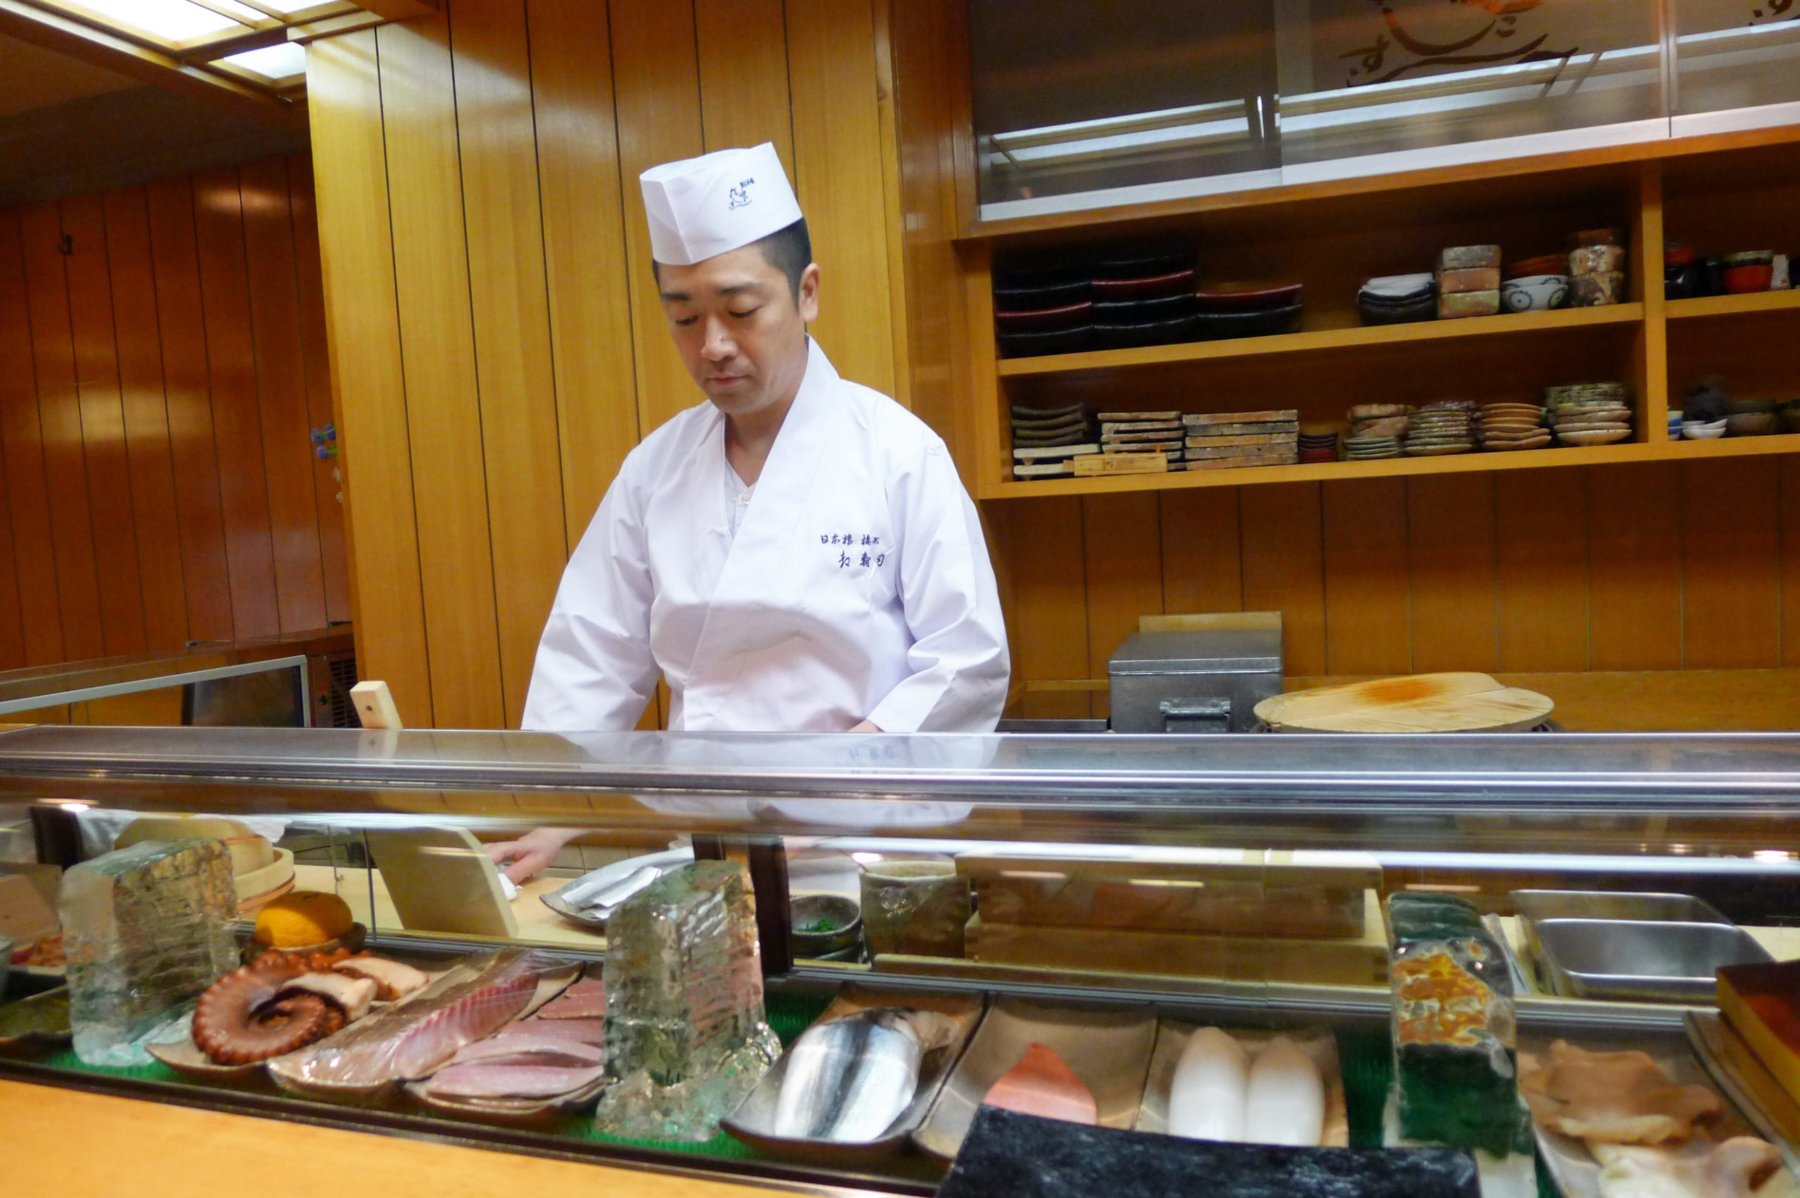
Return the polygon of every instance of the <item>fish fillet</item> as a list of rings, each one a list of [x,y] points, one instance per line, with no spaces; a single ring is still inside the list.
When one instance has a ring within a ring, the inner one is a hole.
[[[604,1067],[599,1065],[570,1067],[510,1064],[498,1062],[477,1062],[447,1066],[426,1082],[426,1093],[439,1097],[493,1099],[510,1098],[553,1098],[579,1090],[599,1080],[604,1075]]]
[[[519,1036],[551,1037],[597,1045],[604,1044],[604,1019],[567,1019],[545,1020],[534,1017],[508,1024],[495,1033],[495,1038],[507,1038]]]
[[[915,1095],[925,1048],[910,1011],[882,1008],[816,1024],[802,1033],[790,1051],[778,1097],[773,1129],[777,1136],[844,1142],[864,1142],[878,1138],[907,1109]]]
[[[1539,1123],[1551,1130],[1580,1139],[1619,1144],[1657,1144],[1686,1141],[1693,1134],[1696,1123],[1715,1119],[1723,1109],[1719,1097],[1704,1086],[1676,1086],[1650,1056],[1640,1051],[1595,1053],[1558,1040],[1553,1043],[1548,1063],[1522,1076],[1519,1086]]]
[[[536,1061],[532,1063],[554,1063],[574,1065],[595,1065],[604,1063],[604,1050],[601,1046],[589,1044],[563,1037],[531,1035],[493,1036],[461,1047],[449,1063],[455,1065],[481,1061],[510,1060],[526,1056],[556,1059]]]
[[[537,1012],[537,1018],[546,1020],[591,1019],[603,1018],[606,1013],[605,989],[602,978],[590,978],[575,983]]]
[[[985,1104],[1041,1117],[1091,1125],[1098,1125],[1098,1108],[1094,1095],[1056,1052],[1041,1043],[1031,1043],[1016,1065],[990,1088],[983,1100]]]

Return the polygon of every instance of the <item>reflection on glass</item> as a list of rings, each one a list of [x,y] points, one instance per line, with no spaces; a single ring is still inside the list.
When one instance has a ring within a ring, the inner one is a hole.
[[[1275,183],[1279,157],[1274,124],[1275,52],[1273,6],[1267,1],[1169,5],[1148,0],[1120,0],[1101,9],[1080,0],[1050,0],[1029,4],[974,0],[970,7],[974,70],[974,115],[984,216],[995,217]]]
[[[1795,0],[1669,0],[1674,34],[1674,70],[1671,110],[1675,116],[1713,113],[1800,101],[1800,3]]]

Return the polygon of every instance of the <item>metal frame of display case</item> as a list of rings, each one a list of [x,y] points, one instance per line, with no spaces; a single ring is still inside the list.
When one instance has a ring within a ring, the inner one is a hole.
[[[1373,849],[1388,862],[1522,860],[1547,868],[1800,875],[1800,734],[1440,736],[1436,737],[1013,735],[866,736],[630,733],[577,736],[509,732],[35,727],[0,730],[0,801],[102,803],[138,809],[278,813],[346,828],[427,822],[498,828],[547,823],[617,831],[714,834],[737,846],[789,835],[827,835],[880,849],[937,849],[978,841],[1070,846],[1121,859],[1205,844]],[[776,991],[811,993],[857,980],[902,991],[984,990],[1086,1003],[1150,1002],[1176,1015],[1376,1025],[1387,1019],[1387,994],[1369,987],[1297,985],[1268,980],[1034,978],[974,961],[939,969],[907,959],[894,972],[801,962],[770,982]],[[302,1121],[413,1132],[559,1157],[623,1160],[679,1171],[744,1173],[813,1187],[930,1193],[921,1180],[766,1161],[725,1161],[471,1125],[397,1112],[372,1113],[279,1097],[147,1081],[117,1083],[23,1062],[0,1061],[0,1074]],[[1685,1010],[1532,996],[1518,1000],[1520,1027],[1680,1033]],[[377,945],[437,952],[472,947],[450,938],[376,934]],[[592,961],[601,953],[550,949]]]

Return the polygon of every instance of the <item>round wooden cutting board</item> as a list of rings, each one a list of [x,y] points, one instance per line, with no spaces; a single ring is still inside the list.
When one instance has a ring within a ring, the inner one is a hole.
[[[1398,734],[1523,731],[1543,723],[1554,709],[1554,703],[1542,694],[1505,686],[1486,674],[1470,672],[1404,676],[1295,692],[1263,700],[1254,712],[1273,732],[1308,732]]]

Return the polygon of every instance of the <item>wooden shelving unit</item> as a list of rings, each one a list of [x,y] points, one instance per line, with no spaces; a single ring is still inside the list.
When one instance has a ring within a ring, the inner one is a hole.
[[[1358,479],[1468,474],[1640,462],[1691,461],[1800,453],[1800,433],[1682,443],[1667,440],[1667,413],[1698,377],[1754,357],[1748,395],[1782,387],[1789,376],[1768,330],[1800,311],[1800,290],[1665,302],[1660,267],[1664,242],[1700,233],[1709,243],[1731,237],[1780,241],[1779,205],[1764,199],[1747,229],[1719,220],[1718,179],[1730,177],[1731,154],[1752,154],[1755,185],[1779,196],[1800,182],[1800,166],[1787,165],[1791,129],[1762,146],[1718,145],[1718,169],[1685,157],[1705,150],[1692,144],[1633,162],[1612,154],[1509,164],[1487,178],[1361,180],[1354,190],[1299,190],[1159,206],[1134,217],[1122,211],[974,227],[958,240],[974,393],[975,494],[982,499],[1099,495]],[[1604,446],[1091,478],[1012,480],[1008,412],[1013,401],[1056,403],[1079,397],[1098,408],[1211,412],[1295,406],[1304,420],[1338,420],[1351,404],[1441,398],[1530,398],[1543,384],[1621,378],[1633,386],[1636,425],[1632,441]],[[993,263],[1011,253],[1118,239],[1192,239],[1206,279],[1298,280],[1306,286],[1306,328],[1290,334],[1012,359],[996,358],[992,296]],[[1510,256],[1560,241],[1571,229],[1614,226],[1628,235],[1629,302],[1602,307],[1364,328],[1353,310],[1357,278],[1421,268],[1440,245],[1496,240]]]

